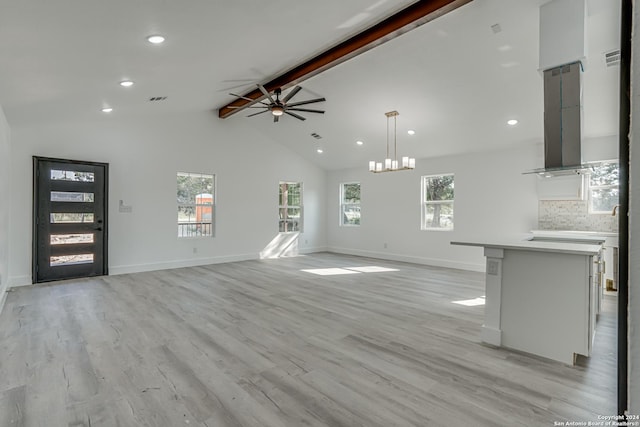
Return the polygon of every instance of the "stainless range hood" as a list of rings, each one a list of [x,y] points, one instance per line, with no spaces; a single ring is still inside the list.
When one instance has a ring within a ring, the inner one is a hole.
[[[549,69],[544,71],[544,151],[545,167],[524,173],[535,173],[545,177],[567,175],[583,174],[592,172],[593,164],[582,164],[581,144],[582,126],[581,79],[582,63],[579,61]]]
[[[581,142],[582,130],[582,98],[581,75],[586,54],[585,40],[586,4],[585,0],[552,0],[540,6],[540,66],[544,79],[544,168],[526,172],[548,177],[553,176],[582,174],[589,173],[594,165],[582,164]]]

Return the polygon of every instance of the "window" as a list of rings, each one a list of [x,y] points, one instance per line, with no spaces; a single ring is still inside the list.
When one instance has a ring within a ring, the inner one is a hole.
[[[360,193],[361,187],[360,183],[342,183],[340,189],[340,198],[341,202],[340,209],[340,225],[345,226],[359,226],[361,217],[360,198]]]
[[[280,182],[279,187],[279,232],[298,232],[302,231],[302,183],[290,182]]]
[[[178,228],[178,237],[188,237],[213,236],[214,198],[214,175],[193,173],[177,172],[177,204],[178,216],[177,220]]]
[[[87,182],[94,182],[95,178],[94,173],[90,172],[72,171],[52,169],[50,175],[52,180],[74,181]]]
[[[422,176],[422,224],[421,228],[424,230],[452,230],[454,226],[454,174],[441,175]]]
[[[589,177],[589,208],[591,213],[605,213],[610,214],[615,206],[619,203],[619,166],[617,162],[604,162],[594,168]]]

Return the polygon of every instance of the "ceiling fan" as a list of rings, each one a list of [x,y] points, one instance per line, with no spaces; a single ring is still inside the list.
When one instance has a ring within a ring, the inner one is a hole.
[[[295,112],[304,112],[325,114],[325,111],[305,108],[299,108],[300,106],[327,101],[324,97],[308,100],[290,103],[289,101],[303,88],[296,86],[280,100],[282,93],[281,87],[273,90],[273,95],[266,90],[261,84],[257,84],[258,89],[262,92],[269,102],[259,101],[259,105],[254,105],[246,108],[260,108],[265,110],[246,116],[250,117],[269,112],[273,115],[274,122],[278,122],[283,113],[304,121],[306,118]],[[243,96],[231,93],[230,95],[253,102],[256,100]]]

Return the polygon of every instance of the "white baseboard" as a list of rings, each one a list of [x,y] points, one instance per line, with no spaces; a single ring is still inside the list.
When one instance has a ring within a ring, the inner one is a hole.
[[[2,312],[7,298],[8,288],[7,284],[6,284],[0,287],[0,315]]]
[[[32,279],[31,275],[24,275],[22,276],[15,276],[9,277],[8,286],[8,288],[13,288],[32,285]]]
[[[485,264],[468,263],[449,260],[431,258],[419,257],[409,255],[397,254],[348,248],[332,247],[328,247],[327,251],[335,253],[368,257],[377,258],[387,260],[405,262],[431,266],[479,272],[485,272]]]
[[[214,257],[200,258],[184,260],[177,260],[164,262],[143,264],[137,264],[114,266],[109,266],[109,274],[114,275],[135,273],[162,270],[215,264],[250,260],[258,258],[257,254],[243,254],[241,255],[233,255]]]
[[[182,260],[177,260],[164,262],[141,264],[117,265],[109,267],[109,275],[115,275],[144,272],[177,268],[189,267],[214,264],[252,260],[256,260],[260,258],[258,253],[230,255]],[[22,276],[18,276],[10,277],[8,281],[8,288],[12,288],[32,285],[32,278],[29,274]],[[306,254],[327,251],[327,247],[311,247],[298,249],[298,254]],[[0,298],[4,298],[5,291]]]
[[[157,263],[109,266],[109,274],[114,275],[135,273],[160,270],[198,266],[234,262],[253,260],[261,259],[258,253],[250,253],[248,254],[226,255],[225,256],[211,257],[183,260],[179,260]],[[319,247],[317,248],[309,248],[299,249],[297,253],[304,254],[326,251],[326,247]]]
[[[324,246],[320,247],[312,247],[299,249],[299,253],[302,254],[308,254],[322,252],[326,252],[328,251],[328,247]]]

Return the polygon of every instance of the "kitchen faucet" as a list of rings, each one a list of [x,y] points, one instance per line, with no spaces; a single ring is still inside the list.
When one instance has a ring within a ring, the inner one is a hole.
[[[617,206],[616,204],[613,208],[612,212],[612,216],[615,216],[616,214],[616,210],[620,207],[619,203]]]

